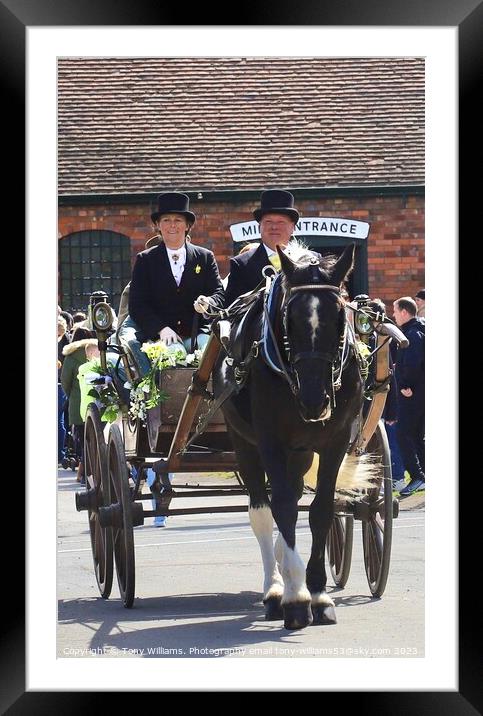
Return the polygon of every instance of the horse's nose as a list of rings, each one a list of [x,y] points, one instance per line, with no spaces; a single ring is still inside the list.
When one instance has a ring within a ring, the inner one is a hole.
[[[317,405],[308,405],[301,403],[300,407],[300,411],[302,416],[305,421],[317,421],[324,418],[328,412],[329,402],[329,396],[324,396],[323,402]]]

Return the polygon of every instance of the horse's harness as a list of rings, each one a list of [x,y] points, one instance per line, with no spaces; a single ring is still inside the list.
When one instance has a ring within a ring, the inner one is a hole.
[[[242,388],[247,378],[252,362],[260,354],[268,366],[285,379],[296,398],[300,389],[296,366],[299,361],[308,358],[331,363],[331,408],[335,408],[335,393],[341,387],[342,374],[350,355],[351,346],[355,346],[355,336],[352,326],[348,323],[344,311],[344,326],[336,355],[322,351],[303,351],[292,354],[288,328],[289,310],[295,297],[302,292],[331,291],[340,303],[340,286],[315,282],[285,288],[281,304],[273,297],[280,290],[281,274],[276,275],[271,267],[266,267],[263,272],[265,280],[265,288],[263,292],[263,321],[261,340],[254,341],[247,353],[242,359],[236,350],[232,356],[228,343],[223,344],[228,355],[227,361],[233,368],[234,379],[237,392]],[[254,291],[241,297],[230,306],[227,312],[228,316],[253,300],[254,293],[260,296],[261,284]],[[273,325],[277,312],[282,315],[281,323],[283,332],[280,341],[284,355],[282,356]],[[360,363],[365,361],[357,350],[355,352],[360,368],[365,367]]]
[[[328,284],[313,283],[290,287],[285,290],[282,304],[278,308],[282,313],[283,336],[281,341],[287,361],[283,360],[272,323],[276,312],[269,308],[277,280],[281,282],[281,274],[270,274],[264,271],[265,287],[263,294],[263,316],[264,324],[260,340],[254,341],[243,359],[238,355],[236,360],[231,354],[229,342],[222,337],[221,324],[229,324],[229,319],[239,311],[246,318],[249,311],[261,297],[263,282],[251,291],[239,297],[227,309],[217,310],[211,314],[215,317],[214,330],[227,354],[226,362],[233,368],[233,380],[229,381],[217,399],[201,385],[197,388],[211,404],[208,411],[200,416],[194,433],[185,445],[183,452],[187,450],[191,443],[203,432],[213,415],[233,393],[238,393],[246,382],[252,363],[260,354],[271,368],[285,378],[294,396],[298,396],[299,386],[295,365],[304,358],[308,357],[330,363],[332,368],[330,401],[331,411],[336,405],[336,393],[341,387],[342,375],[351,354],[355,357],[362,379],[367,379],[369,363],[358,348],[355,331],[344,310],[344,327],[340,338],[338,351],[335,357],[328,352],[318,351],[298,352],[291,358],[292,351],[288,335],[288,321],[289,309],[295,294],[305,291],[332,291],[340,302],[340,287]],[[266,351],[269,335],[277,360],[276,364],[270,358]]]

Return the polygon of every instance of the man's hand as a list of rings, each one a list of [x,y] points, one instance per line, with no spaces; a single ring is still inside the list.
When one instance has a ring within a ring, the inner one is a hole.
[[[413,394],[412,389],[408,388],[401,389],[401,394],[405,397],[412,397]]]
[[[202,295],[200,295],[195,301],[193,305],[194,305],[195,310],[199,313],[203,314],[206,313],[209,307],[209,300],[206,296]]]
[[[173,343],[178,342],[182,343],[182,338],[177,334],[169,327],[164,327],[160,332],[160,338],[165,344],[167,347]]]

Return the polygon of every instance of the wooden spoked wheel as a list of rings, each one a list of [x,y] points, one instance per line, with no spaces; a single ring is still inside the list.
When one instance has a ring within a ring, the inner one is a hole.
[[[346,585],[349,575],[351,566],[353,542],[354,519],[353,515],[341,515],[335,514],[333,520],[332,524],[327,536],[327,542],[326,547],[328,560],[331,572],[335,585],[342,588]]]
[[[391,456],[384,424],[380,421],[367,447],[367,452],[381,461],[381,477],[374,488],[368,491],[367,495],[369,504],[368,519],[362,520],[363,549],[365,569],[371,593],[375,596],[380,597],[385,589],[389,571],[392,539],[393,509]]]
[[[109,439],[107,449],[108,457],[107,462],[113,512],[112,528],[114,557],[118,582],[121,598],[125,607],[130,608],[134,602],[135,580],[135,567],[134,542],[131,494],[128,480],[129,476],[121,433],[118,426],[114,424],[110,426]]]
[[[93,491],[94,498],[90,503],[88,510],[88,515],[91,545],[96,578],[100,593],[102,598],[107,599],[111,592],[113,577],[113,553],[112,532],[110,528],[104,528],[100,526],[98,511],[99,507],[110,505],[110,487],[107,474],[107,450],[103,432],[103,426],[98,409],[95,405],[91,404],[88,409],[85,422],[84,445],[84,465],[86,480],[86,491]]]

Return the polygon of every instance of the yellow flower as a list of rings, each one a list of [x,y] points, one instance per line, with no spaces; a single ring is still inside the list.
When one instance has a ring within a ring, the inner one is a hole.
[[[201,270],[201,267],[198,263],[195,268],[195,273],[198,274],[199,274]]]

